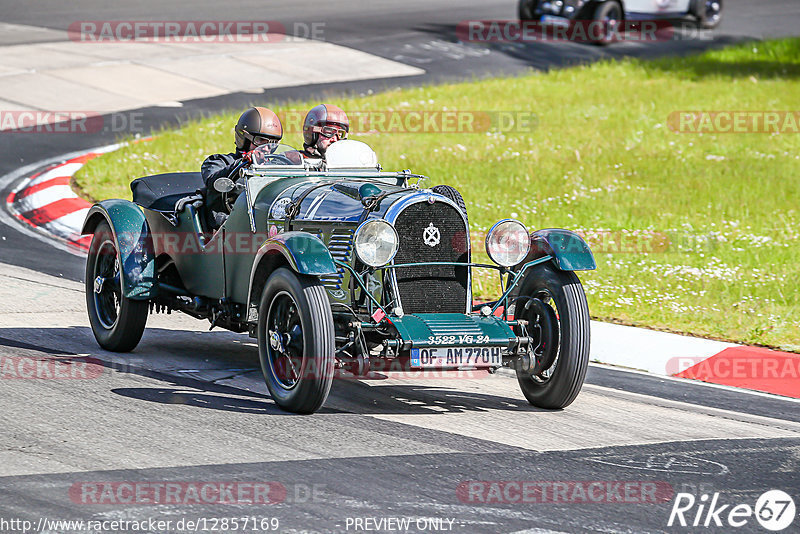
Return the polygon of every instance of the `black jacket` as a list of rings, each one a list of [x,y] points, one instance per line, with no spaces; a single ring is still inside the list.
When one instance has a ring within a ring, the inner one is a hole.
[[[221,177],[229,177],[234,168],[241,163],[242,155],[240,152],[226,154],[215,154],[208,157],[203,163],[201,167],[201,175],[206,187],[206,212],[213,226],[219,226],[212,222],[221,218],[216,213],[227,214],[228,210],[223,201],[223,195],[214,189],[214,181]]]

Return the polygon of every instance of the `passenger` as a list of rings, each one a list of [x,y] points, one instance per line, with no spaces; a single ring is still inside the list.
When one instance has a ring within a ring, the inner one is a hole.
[[[228,217],[228,208],[223,201],[223,194],[218,192],[214,187],[214,182],[220,177],[229,177],[236,167],[241,164],[243,159],[249,160],[250,152],[258,146],[268,143],[278,143],[283,137],[283,128],[279,118],[273,111],[263,107],[253,107],[244,112],[240,117],[235,127],[235,140],[236,152],[227,154],[215,154],[208,157],[202,164],[201,173],[206,189],[206,208],[207,222],[211,229],[218,229]],[[230,177],[235,181],[239,176]]]
[[[350,125],[349,120],[345,112],[337,106],[326,104],[321,104],[311,109],[305,117],[303,126],[304,148],[303,155],[306,159],[306,164],[311,167],[321,167],[324,160],[327,148],[333,143],[347,138]]]

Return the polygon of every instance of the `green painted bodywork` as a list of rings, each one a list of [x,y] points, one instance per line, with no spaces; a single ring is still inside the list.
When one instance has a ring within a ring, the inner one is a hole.
[[[278,253],[284,256],[293,270],[300,274],[319,276],[336,273],[336,267],[328,249],[320,238],[307,232],[295,231],[289,231],[275,236],[265,241],[257,253],[256,262],[265,255]]]
[[[406,315],[401,318],[392,317],[391,321],[404,341],[410,342],[414,348],[427,348],[439,346],[497,346],[508,347],[516,337],[510,327],[500,318],[493,316],[485,317],[477,314],[437,313],[435,314],[420,314]]]
[[[134,300],[148,300],[158,295],[157,279],[155,272],[155,256],[153,252],[153,244],[149,228],[142,209],[130,201],[118,199],[111,199],[97,203],[91,207],[82,229],[82,234],[92,234],[101,220],[106,220],[111,228],[118,250],[123,294],[128,298]]]
[[[252,190],[239,194],[227,219],[218,231],[208,232],[195,207],[190,202],[179,212],[163,212],[140,207],[127,201],[111,200],[95,205],[87,223],[87,231],[101,216],[109,220],[116,235],[131,235],[134,242],[120,240],[126,295],[141,299],[155,298],[158,293],[156,270],[165,273],[174,266],[180,281],[161,280],[175,286],[182,284],[189,296],[205,297],[214,302],[224,299],[233,304],[245,306],[247,323],[257,321],[257,310],[265,282],[274,269],[285,265],[300,274],[317,277],[326,289],[332,304],[342,304],[368,316],[379,306],[386,306],[391,314],[387,319],[396,327],[402,347],[430,348],[442,345],[511,347],[517,338],[509,325],[499,317],[465,313],[442,313],[395,315],[386,301],[393,289],[384,287],[392,278],[385,273],[392,267],[363,272],[354,250],[354,233],[359,224],[371,218],[393,219],[407,203],[406,195],[418,195],[409,202],[451,201],[430,191],[409,190],[401,179],[394,183],[388,178],[340,175],[294,174],[288,173],[250,175],[259,179],[248,183]],[[518,272],[526,265],[551,261],[561,270],[581,270],[597,268],[591,250],[579,235],[565,230],[549,229],[531,233],[531,254],[514,270]],[[380,204],[363,200],[378,197],[382,198]],[[352,276],[359,276],[359,284],[353,281]],[[164,287],[164,294],[174,290]],[[287,209],[294,212],[287,218]]]
[[[218,233],[212,238],[210,234],[203,234],[198,215],[193,208],[187,208],[177,214],[173,222],[160,212],[146,209],[143,210],[151,229],[156,257],[163,263],[169,258],[173,261],[185,288],[191,294],[218,299],[224,296],[222,276],[223,268],[223,233]]]
[[[596,263],[588,244],[577,234],[568,230],[560,229],[545,229],[531,233],[531,251],[525,262],[547,255],[552,256],[555,264],[560,270],[567,271],[592,270],[596,269]]]

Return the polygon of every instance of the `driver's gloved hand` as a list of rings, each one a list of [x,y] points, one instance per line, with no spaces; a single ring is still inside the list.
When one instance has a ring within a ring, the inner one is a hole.
[[[252,164],[252,154],[253,150],[248,152],[244,152],[242,155],[242,159],[248,164]]]

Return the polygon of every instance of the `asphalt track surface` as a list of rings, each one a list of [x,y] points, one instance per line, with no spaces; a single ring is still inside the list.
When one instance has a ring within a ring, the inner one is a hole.
[[[184,519],[251,516],[280,519],[280,532],[356,531],[347,519],[400,517],[453,519],[452,532],[730,532],[730,528],[667,527],[672,501],[635,503],[479,503],[459,498],[458,486],[467,481],[642,481],[697,495],[719,492],[722,503],[753,503],[762,492],[776,487],[800,497],[800,417],[794,401],[594,366],[576,403],[561,412],[545,412],[526,405],[513,379],[503,375],[462,380],[416,379],[337,380],[325,409],[311,417],[290,416],[274,407],[260,380],[252,339],[225,332],[202,333],[208,325],[180,316],[153,316],[141,346],[131,355],[120,356],[98,350],[87,325],[82,294],[83,260],[39,241],[0,220],[0,355],[4,362],[32,359],[49,366],[88,362],[90,380],[2,380],[3,406],[0,416],[0,519]],[[271,90],[258,101],[277,101],[298,97],[328,97],[383,88],[554,67],[608,56],[680,53],[742,39],[795,34],[800,17],[794,1],[726,3],[726,20],[713,41],[622,46],[602,49],[580,45],[538,44],[480,49],[454,43],[454,24],[465,19],[513,18],[513,2],[337,2],[333,3],[193,2],[191,12],[159,2],[112,4],[105,2],[0,2],[0,21],[64,29],[73,20],[124,19],[237,19],[324,20],[328,40],[420,66],[429,73],[419,78]],[[85,505],[70,488],[124,482],[278,482],[288,490],[285,502],[269,505],[107,503]],[[113,141],[101,135],[71,136],[0,134],[0,193],[5,199],[18,168]],[[186,103],[180,110],[160,108],[142,110],[146,128],[179,123],[187,117],[226,108],[241,108],[254,101],[253,94],[238,94]],[[753,518],[736,532],[765,532]],[[297,19],[294,13],[314,13],[314,17]],[[317,495],[310,498],[305,490],[317,486]]]

